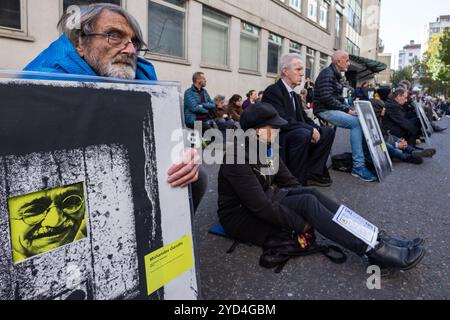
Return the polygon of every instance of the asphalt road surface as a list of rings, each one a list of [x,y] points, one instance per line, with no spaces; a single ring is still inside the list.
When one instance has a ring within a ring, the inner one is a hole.
[[[209,228],[217,222],[217,181],[218,165],[207,166],[209,177],[209,189],[194,219],[196,238],[196,256],[198,264],[200,298],[207,300],[303,300],[332,299],[450,299],[450,131],[432,135],[432,144],[439,152],[431,159],[425,159],[425,163],[421,165],[394,162],[394,172],[382,183],[366,183],[348,174],[330,171],[334,182],[331,188],[320,188],[325,194],[346,205],[389,233],[408,238],[423,237],[426,241],[425,245],[427,253],[420,265],[408,272],[398,272],[382,278],[380,290],[369,290],[367,286],[367,269],[368,265],[367,261],[347,251],[348,259],[346,263],[341,265],[335,264],[320,254],[294,259],[288,262],[280,274],[275,274],[272,270],[261,268],[258,264],[262,249],[255,246],[239,245],[232,255],[225,253],[233,243],[228,239],[208,234]],[[332,154],[350,151],[348,130],[338,129]],[[446,118],[437,123],[441,126],[450,127],[450,119]]]

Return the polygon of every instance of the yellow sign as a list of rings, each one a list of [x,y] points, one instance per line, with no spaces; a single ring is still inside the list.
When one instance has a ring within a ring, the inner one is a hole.
[[[193,253],[191,236],[187,235],[181,239],[153,252],[145,257],[145,263],[147,286],[148,295],[150,295],[154,292],[192,268],[193,266]]]
[[[387,153],[388,152],[387,147],[384,143],[382,144],[381,145],[382,149],[384,153]]]

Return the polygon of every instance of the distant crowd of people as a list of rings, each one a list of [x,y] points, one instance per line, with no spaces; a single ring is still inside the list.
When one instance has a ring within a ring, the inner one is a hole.
[[[432,148],[419,148],[424,132],[413,103],[421,100],[435,132],[446,130],[433,123],[449,111],[447,105],[441,101],[419,96],[411,92],[411,83],[403,80],[397,88],[373,86],[366,82],[355,90],[349,87],[345,75],[350,65],[348,52],[336,51],[332,58],[332,64],[321,72],[314,83],[308,77],[299,95],[295,90],[301,83],[305,71],[300,55],[293,53],[280,57],[280,73],[277,81],[258,94],[252,89],[243,105],[241,96],[234,94],[224,108],[224,97],[220,95],[214,99],[220,112],[205,109],[195,118],[204,122],[203,129],[211,127],[212,122],[221,130],[232,128],[256,129],[258,133],[257,139],[270,145],[275,135],[272,129],[279,129],[280,158],[282,162],[279,172],[270,177],[261,177],[261,168],[248,163],[248,167],[223,164],[219,174],[219,218],[226,231],[235,238],[263,245],[265,239],[278,228],[293,230],[299,233],[315,228],[328,238],[361,255],[367,252],[373,261],[385,266],[404,269],[414,266],[423,256],[423,240],[408,241],[379,239],[384,250],[366,248],[359,240],[333,225],[331,220],[339,205],[314,189],[306,188],[311,186],[328,187],[333,183],[327,165],[337,128],[350,130],[350,140],[353,164],[352,175],[366,182],[373,182],[378,180],[357,113],[353,107],[354,100],[371,101],[390,156],[401,161],[416,164],[423,164],[423,158],[432,158],[437,152]],[[206,81],[203,73],[195,73],[193,80],[198,99],[190,104],[189,89],[185,94],[185,114],[189,114],[202,105],[208,95],[205,88]],[[303,187],[300,191],[278,195],[276,209],[273,200],[266,195],[270,182],[278,189]],[[271,133],[259,134],[262,130],[267,130]],[[208,114],[208,120],[202,117]]]

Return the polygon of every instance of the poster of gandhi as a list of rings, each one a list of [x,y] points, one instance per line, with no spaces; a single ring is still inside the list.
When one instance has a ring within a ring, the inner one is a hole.
[[[188,234],[190,230],[190,208],[188,195],[178,198],[172,194],[163,196],[163,200],[172,197],[172,202],[184,209],[176,211],[161,205],[161,174],[158,168],[156,142],[168,137],[155,137],[155,112],[164,112],[162,102],[172,100],[179,103],[178,89],[161,85],[145,88],[130,84],[85,83],[20,80],[8,81],[0,79],[0,94],[2,101],[0,112],[0,263],[0,299],[34,300],[39,299],[148,299],[153,300],[170,299],[173,287],[163,287],[150,295],[147,291],[144,257],[165,245],[165,241]],[[188,283],[171,284],[179,293],[181,287],[196,288],[195,269],[188,276]],[[172,235],[167,226],[173,219],[186,226],[183,233]],[[175,214],[163,216],[162,211]]]

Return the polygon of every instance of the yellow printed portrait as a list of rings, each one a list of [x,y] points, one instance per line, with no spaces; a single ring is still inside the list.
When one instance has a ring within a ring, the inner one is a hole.
[[[10,221],[10,228],[13,262],[16,264],[28,258],[51,251],[64,245],[86,238],[86,219],[84,189],[84,183],[82,183],[50,189],[30,194],[10,198],[8,202]]]

